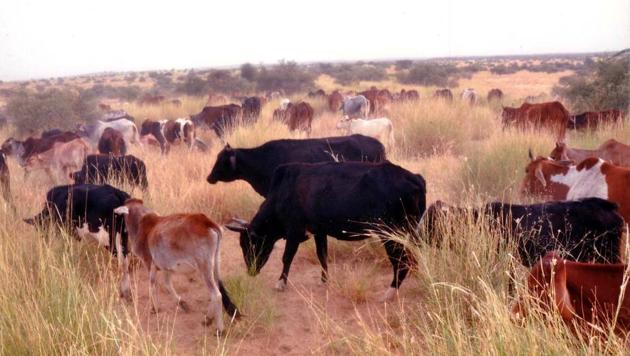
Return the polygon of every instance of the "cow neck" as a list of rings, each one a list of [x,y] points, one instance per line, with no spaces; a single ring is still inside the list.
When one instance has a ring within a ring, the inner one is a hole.
[[[132,247],[134,253],[146,261],[150,261],[151,258],[148,246],[148,236],[159,219],[159,216],[153,211],[143,206],[138,209],[136,220],[127,226]]]
[[[594,165],[582,167],[574,166],[567,167],[565,174],[560,174],[550,175],[550,181],[568,186],[567,200],[573,200],[590,197],[596,197],[604,199],[608,199],[608,187],[606,181],[606,177],[602,172],[603,160],[599,159]]]
[[[245,148],[240,149],[234,149],[236,160],[236,167],[237,177],[246,181],[251,184],[255,191],[262,195],[266,194],[269,187],[268,177],[266,177],[265,173],[269,169],[265,169],[269,155],[265,151],[260,148],[253,148],[249,149]]]

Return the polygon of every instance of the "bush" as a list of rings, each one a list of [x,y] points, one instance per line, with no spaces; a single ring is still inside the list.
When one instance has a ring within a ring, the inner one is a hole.
[[[594,71],[589,74],[576,74],[561,78],[558,85],[553,89],[553,93],[561,96],[566,99],[573,110],[583,112],[581,111],[612,109],[614,108],[627,111],[630,104],[630,56],[625,58],[613,59],[599,61],[595,66]]]
[[[253,65],[249,63],[246,63],[240,66],[240,77],[248,81],[255,81],[258,73],[258,70]]]
[[[25,91],[20,92],[10,99],[7,105],[7,113],[13,119],[18,132],[23,133],[29,133],[36,129],[44,130],[53,128],[70,129],[74,127],[76,123],[92,112],[96,112],[96,102],[93,95],[86,94],[82,94],[67,90],[51,89],[44,92],[36,93]]]
[[[188,73],[181,84],[177,86],[177,91],[189,95],[201,95],[207,92],[207,84],[204,80],[193,73]]]
[[[331,75],[335,78],[336,82],[342,85],[349,85],[358,83],[360,81],[379,81],[386,78],[386,74],[384,69],[371,65],[342,65],[332,72]]]
[[[413,66],[413,61],[411,60],[399,60],[395,62],[396,69],[399,71],[409,69]]]
[[[415,84],[427,86],[437,86],[441,87],[448,86],[457,86],[458,71],[457,67],[451,64],[425,63],[417,63],[408,71],[398,73],[397,77],[400,82],[406,84]]]
[[[314,83],[315,75],[307,71],[294,62],[286,62],[282,61],[278,64],[270,68],[263,67],[259,72],[257,81],[257,89],[260,91],[267,91],[284,90],[284,92],[289,93],[304,92],[314,87]]]

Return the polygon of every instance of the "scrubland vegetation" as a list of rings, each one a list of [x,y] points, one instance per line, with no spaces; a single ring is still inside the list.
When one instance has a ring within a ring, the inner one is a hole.
[[[523,291],[523,269],[514,258],[514,247],[500,243],[504,239],[484,224],[470,219],[448,221],[441,248],[424,242],[409,245],[417,262],[394,303],[377,303],[391,276],[390,265],[377,239],[364,243],[329,242],[331,257],[329,286],[319,285],[319,267],[312,242],[307,242],[299,252],[292,270],[288,292],[278,293],[271,289],[280,271],[280,242],[259,277],[248,277],[236,236],[226,231],[222,245],[222,274],[235,303],[244,310],[245,318],[232,324],[220,340],[199,323],[208,299],[200,281],[183,278],[175,281],[180,294],[191,302],[193,311],[187,314],[177,311],[165,293],[161,300],[163,311],[156,316],[149,313],[146,270],[136,262],[134,276],[134,303],[128,304],[119,299],[117,291],[118,277],[116,262],[105,250],[75,239],[54,227],[40,232],[21,222],[41,210],[45,192],[52,184],[44,174],[36,174],[25,180],[21,169],[10,159],[11,181],[15,210],[3,203],[0,209],[0,354],[240,354],[303,353],[376,355],[383,354],[626,354],[627,341],[607,330],[593,330],[591,337],[571,335],[558,316],[536,310],[525,320],[515,320],[509,311],[513,298],[507,294],[508,272],[515,271],[517,292]],[[429,98],[432,87],[422,87],[420,102],[389,105],[385,114],[394,123],[396,143],[388,153],[391,161],[426,177],[429,203],[438,199],[458,205],[471,206],[494,200],[520,202],[518,190],[531,147],[534,154],[547,155],[554,146],[553,135],[536,132],[524,133],[500,128],[500,106],[484,103],[471,107],[456,99],[452,104]],[[211,133],[198,131],[198,135],[212,146],[208,154],[177,147],[166,157],[149,148],[132,147],[131,153],[143,159],[148,168],[150,190],[145,194],[122,184],[123,188],[161,214],[199,211],[222,223],[232,217],[251,218],[263,200],[245,182],[209,184],[205,180],[223,143]],[[261,119],[253,126],[236,128],[225,140],[235,147],[252,147],[273,139],[306,136],[291,132],[283,125],[270,119],[277,102],[272,100],[265,105]],[[180,94],[181,106],[166,103],[145,106],[135,102],[121,102],[119,106],[139,120],[183,117],[199,111],[208,99],[203,93]],[[327,112],[325,100],[305,98],[307,88],[296,84],[294,97],[310,101],[315,109],[312,137],[321,137],[342,134],[335,129],[339,114]],[[630,125],[626,124],[585,133],[569,133],[569,145],[591,148],[612,137],[630,143]],[[500,87],[506,94],[505,103],[519,103],[528,95],[539,95],[538,86],[553,87],[558,79],[539,74],[547,81],[520,88],[514,95],[511,88],[518,85],[509,74],[489,76],[503,78]],[[269,90],[275,88],[270,74],[252,68],[245,69],[244,81],[262,80]],[[375,85],[392,89],[386,77],[367,77],[347,81],[358,86]],[[5,126],[0,132],[0,140],[25,131],[18,123]],[[396,67],[413,72],[415,63],[396,63]],[[137,83],[143,75],[129,75],[124,84]],[[49,122],[33,121],[30,127],[46,128]],[[384,233],[389,238],[406,239],[394,233]],[[321,74],[315,82],[320,83],[327,77]]]

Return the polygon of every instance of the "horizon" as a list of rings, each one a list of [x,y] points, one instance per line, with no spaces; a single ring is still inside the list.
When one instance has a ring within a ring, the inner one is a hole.
[[[112,73],[207,68],[233,68],[245,63],[272,65],[284,59],[302,64],[371,61],[415,60],[603,53],[621,50],[630,46],[630,1],[616,0],[602,4],[564,0],[547,4],[541,0],[534,0],[526,7],[497,0],[487,0],[473,4],[460,0],[453,0],[438,4],[419,4],[393,0],[385,7],[361,6],[360,16],[349,16],[357,13],[355,1],[337,4],[331,0],[324,0],[308,10],[308,16],[281,0],[250,4],[242,0],[225,3],[208,4],[185,0],[176,7],[144,0],[128,4],[121,0],[115,0],[101,7],[73,0],[50,3],[38,0],[12,1],[0,3],[0,81],[15,81]]]

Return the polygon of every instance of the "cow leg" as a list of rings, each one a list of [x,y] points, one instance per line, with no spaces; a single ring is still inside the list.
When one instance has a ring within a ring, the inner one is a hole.
[[[220,281],[215,278],[215,264],[217,261],[213,258],[209,258],[206,266],[202,266],[201,271],[205,282],[210,292],[210,301],[207,314],[203,324],[207,326],[212,324],[213,319],[217,330],[219,334],[223,331],[223,318],[222,297],[219,286]]]
[[[130,302],[132,299],[130,284],[129,258],[126,254],[124,257],[119,257],[119,261],[122,261],[122,265],[119,265],[122,271],[123,276],[120,285],[120,297]]]
[[[286,243],[285,248],[282,259],[283,263],[283,268],[282,273],[275,287],[275,289],[279,291],[283,291],[286,287],[290,268],[292,261],[298,249],[300,242],[304,240],[305,231],[294,233],[288,233],[286,239]]]
[[[394,278],[383,299],[385,301],[390,300],[394,297],[403,281],[408,273],[409,269],[409,259],[403,245],[400,244],[391,240],[384,241],[384,246],[393,268]]]
[[[327,238],[326,234],[317,233],[319,234],[315,234],[315,240],[317,255],[320,262],[322,268],[321,279],[322,283],[326,283],[328,277],[327,254]]]
[[[159,304],[158,297],[159,291],[157,291],[157,267],[152,262],[149,268],[149,282],[150,280],[149,289],[149,293],[152,306],[152,313],[158,313],[159,309],[158,308],[158,302]]]
[[[181,308],[184,312],[188,312],[190,309],[188,305],[177,293],[173,285],[172,280],[172,272],[168,271],[169,270],[164,270],[164,277],[165,285],[170,294],[175,298],[177,306]]]

